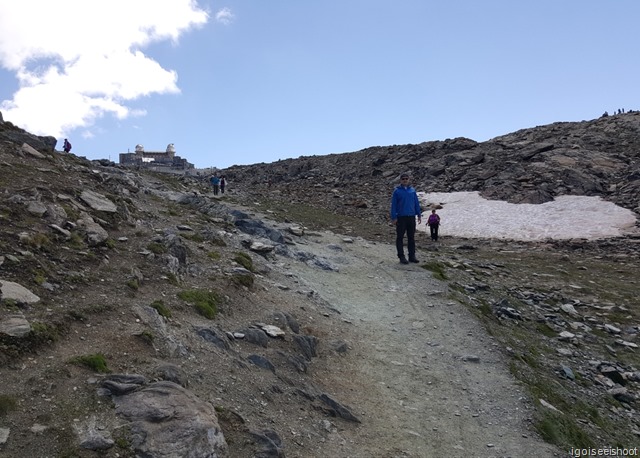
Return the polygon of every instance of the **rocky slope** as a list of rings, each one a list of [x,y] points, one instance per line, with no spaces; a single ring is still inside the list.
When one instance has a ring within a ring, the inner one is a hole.
[[[322,156],[309,156],[250,166],[234,166],[224,171],[232,186],[260,190],[269,187],[275,195],[281,194],[285,200],[293,199],[318,205],[336,212],[376,222],[386,222],[389,190],[396,184],[400,172],[411,172],[415,188],[428,192],[479,191],[483,197],[518,203],[543,203],[562,195],[597,195],[640,214],[640,112],[635,112],[575,123],[564,122],[522,130],[481,143],[465,138],[457,138],[418,144],[371,147],[357,152]]]
[[[422,266],[399,272],[393,255],[386,266],[385,251],[393,231],[385,222],[391,185],[398,174],[409,168],[424,191],[478,190],[489,197],[536,203],[564,193],[599,195],[638,212],[638,113],[629,113],[582,123],[566,123],[530,129],[480,144],[464,139],[368,149],[358,153],[305,158],[227,169],[231,192],[222,199],[211,196],[206,184],[189,178],[137,173],[54,151],[50,139],[34,136],[0,121],[0,226],[0,455],[13,457],[352,456],[528,456],[553,456],[552,447],[537,444],[537,434],[559,446],[558,456],[573,446],[634,445],[640,434],[636,400],[639,388],[638,330],[638,239],[631,237],[593,242],[579,240],[531,244],[447,238],[435,246],[419,241]],[[520,391],[505,380],[505,366],[521,381]],[[391,302],[398,288],[406,293],[398,304]],[[424,378],[439,390],[420,387]],[[325,235],[323,229],[353,237]]]

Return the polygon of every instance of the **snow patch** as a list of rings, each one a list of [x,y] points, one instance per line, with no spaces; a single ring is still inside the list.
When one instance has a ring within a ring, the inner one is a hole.
[[[478,192],[426,193],[418,193],[424,212],[424,222],[429,217],[431,204],[440,204],[443,208],[436,211],[441,217],[440,234],[469,238],[493,238],[526,241],[581,238],[590,240],[623,236],[634,228],[637,218],[632,211],[603,200],[599,197],[577,196],[560,196],[553,201],[542,204],[514,204],[503,201],[488,200],[480,196]],[[428,232],[428,227],[424,224],[418,226],[419,230]]]

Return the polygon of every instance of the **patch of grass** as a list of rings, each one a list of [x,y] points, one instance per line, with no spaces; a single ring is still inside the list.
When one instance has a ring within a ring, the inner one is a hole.
[[[206,239],[214,246],[226,247],[228,245],[227,244],[222,237],[216,236],[211,236]]]
[[[154,308],[159,314],[160,315],[166,318],[171,318],[172,314],[170,309],[166,306],[162,300],[156,300],[150,304],[150,307]]]
[[[79,356],[72,359],[71,362],[78,365],[84,366],[96,372],[101,373],[109,373],[110,371],[107,366],[106,358],[102,354],[98,353],[96,354],[92,354]]]
[[[147,246],[146,248],[151,252],[157,255],[164,254],[168,252],[168,248],[166,246],[161,243],[157,242],[150,242]]]
[[[67,312],[67,315],[74,320],[79,321],[83,321],[87,318],[86,317],[81,311],[75,310],[71,310]]]
[[[31,337],[35,343],[54,342],[58,340],[60,336],[60,331],[58,327],[54,325],[40,322],[32,322],[31,325]]]
[[[539,333],[547,337],[554,338],[558,336],[558,333],[550,327],[549,326],[546,322],[536,322],[535,327],[538,333]]]
[[[570,443],[572,447],[579,448],[591,448],[596,445],[589,435],[581,428],[575,420],[567,415],[551,412],[544,412],[539,420],[535,422],[535,427],[545,441],[562,446]]]
[[[137,334],[138,339],[139,338],[143,341],[149,344],[151,344],[154,340],[155,336],[152,332],[148,330],[144,330],[139,334]]]
[[[168,203],[165,213],[170,216],[179,216],[180,214],[179,208],[175,205],[176,204],[171,203],[169,205]]]
[[[8,413],[17,409],[17,401],[14,397],[7,395],[0,395],[0,417],[4,416]]]
[[[40,233],[36,233],[31,235],[25,239],[25,243],[30,247],[34,249],[42,250],[46,250],[51,247],[52,243],[48,236],[45,234]]]
[[[131,279],[126,283],[128,287],[135,291],[139,289],[139,280],[136,278],[132,278],[134,279]]]
[[[178,297],[183,300],[194,305],[199,313],[209,319],[215,318],[217,311],[217,306],[220,301],[219,296],[214,292],[205,290],[195,289],[193,290],[185,290],[178,293]]]
[[[194,232],[190,233],[180,233],[181,237],[194,242],[199,243],[203,242],[205,240],[203,236],[201,234]]]
[[[254,270],[252,258],[246,253],[242,252],[238,252],[235,254],[234,261],[235,261],[243,267],[251,272],[255,271]]]
[[[180,286],[180,281],[178,277],[174,274],[172,273],[168,273],[167,276],[168,282],[173,285],[176,286]]]
[[[239,274],[231,277],[232,282],[237,285],[242,286],[244,286],[248,288],[252,287],[254,283],[254,279],[253,275],[247,274]]]
[[[76,208],[66,204],[62,204],[62,207],[67,215],[67,219],[74,221],[78,219],[79,219],[80,215],[79,211]]]
[[[34,278],[34,282],[39,285],[41,285],[46,282],[47,279],[46,279],[45,275],[41,272],[36,272]]]
[[[490,303],[483,299],[478,300],[480,303],[476,308],[482,315],[487,316],[492,316],[493,314],[492,308],[490,304]]]
[[[221,254],[219,252],[215,251],[210,251],[212,252],[208,252],[207,255],[210,259],[214,260],[218,260],[221,258]]]
[[[428,270],[432,272],[434,278],[438,279],[443,281],[448,279],[445,272],[445,265],[437,261],[430,261],[421,265],[422,269]]]
[[[78,249],[84,249],[86,246],[82,236],[78,233],[76,232],[72,232],[69,239],[68,243],[71,248]]]
[[[105,246],[110,249],[114,249],[116,246],[116,241],[110,238],[108,238],[104,243]]]
[[[16,300],[7,298],[9,299],[0,299],[1,302],[0,303],[9,309],[16,309],[18,308],[18,304]]]

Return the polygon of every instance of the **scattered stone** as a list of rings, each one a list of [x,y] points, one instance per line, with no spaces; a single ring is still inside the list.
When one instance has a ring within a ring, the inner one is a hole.
[[[323,393],[319,397],[320,400],[325,403],[329,407],[329,411],[331,415],[339,417],[352,422],[361,423],[361,421],[346,407],[338,402],[334,399],[328,395]]]
[[[622,332],[621,329],[618,328],[612,325],[606,324],[604,325],[604,329],[610,333],[615,334],[619,334]]]
[[[268,325],[262,324],[264,325],[260,325],[261,329],[269,336],[275,338],[280,338],[285,336],[285,332],[283,330],[276,326],[272,325]]]
[[[475,355],[466,355],[462,357],[462,360],[466,362],[470,362],[479,363],[480,361],[480,357]]]
[[[6,443],[9,437],[10,433],[10,428],[0,428],[0,445],[2,445]]]
[[[247,356],[248,360],[255,365],[261,368],[270,370],[271,372],[275,373],[275,366],[266,358],[262,356],[254,354]]]
[[[81,193],[80,198],[83,201],[93,209],[97,211],[101,211],[111,213],[115,213],[117,209],[116,205],[106,197],[104,195],[88,190],[86,190]]]
[[[539,399],[540,404],[544,407],[558,413],[564,413],[551,404],[543,399]]]
[[[568,331],[563,331],[559,334],[558,338],[559,340],[564,341],[568,341],[573,339],[577,336],[576,335]]]
[[[40,298],[29,290],[18,283],[0,279],[0,296],[4,300],[12,300],[19,304],[34,304],[39,302]]]

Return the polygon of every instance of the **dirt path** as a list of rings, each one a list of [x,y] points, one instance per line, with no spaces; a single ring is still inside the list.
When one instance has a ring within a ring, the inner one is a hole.
[[[342,237],[328,232],[307,237],[308,245],[299,248],[325,258],[340,269],[337,273],[304,265],[298,272],[300,281],[328,302],[353,326],[350,365],[344,368],[343,381],[351,387],[352,398],[343,401],[351,406],[363,422],[359,428],[342,432],[344,456],[399,457],[541,457],[562,456],[559,451],[542,441],[530,427],[532,407],[508,371],[506,362],[495,343],[479,326],[475,317],[460,304],[447,299],[447,285],[432,278],[431,273],[415,264],[403,265],[397,263],[391,245],[373,243],[358,239],[348,244]]]

